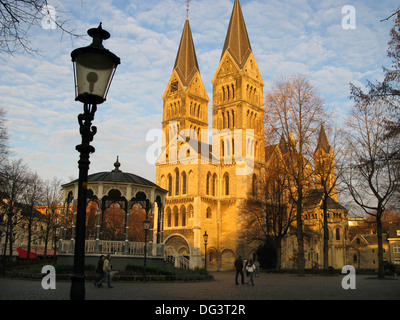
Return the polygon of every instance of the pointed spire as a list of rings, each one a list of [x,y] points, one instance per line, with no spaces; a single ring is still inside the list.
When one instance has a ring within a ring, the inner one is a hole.
[[[325,131],[324,126],[322,123],[321,128],[319,135],[318,142],[317,151],[318,149],[318,148],[322,148],[326,153],[329,153],[331,149]]]
[[[221,57],[224,55],[225,51],[229,52],[241,70],[242,70],[249,56],[252,51],[246,27],[244,19],[239,0],[235,0],[235,1],[227,33]]]
[[[190,83],[193,77],[199,69],[198,63],[197,59],[194,45],[190,26],[188,17],[185,22],[180,44],[177,55],[174,67],[184,86],[188,86]]]

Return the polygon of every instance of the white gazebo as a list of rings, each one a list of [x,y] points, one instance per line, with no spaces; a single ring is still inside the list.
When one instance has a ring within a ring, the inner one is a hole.
[[[120,165],[118,157],[111,172],[100,172],[89,175],[87,186],[88,191],[87,202],[88,206],[86,224],[85,256],[87,264],[96,264],[99,256],[109,254],[113,255],[113,266],[118,269],[129,264],[139,264],[143,257],[146,249],[146,253],[149,265],[161,265],[164,261],[163,228],[163,209],[167,192],[152,182],[137,175],[123,172],[119,169]],[[59,264],[72,264],[75,245],[75,234],[76,206],[78,191],[78,179],[62,186],[65,200],[59,235]],[[145,244],[145,232],[143,224],[144,220],[150,220],[150,227]]]

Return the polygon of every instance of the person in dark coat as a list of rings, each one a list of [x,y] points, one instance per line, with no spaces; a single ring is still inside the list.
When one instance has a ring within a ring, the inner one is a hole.
[[[105,256],[103,255],[101,255],[98,260],[97,269],[96,267],[96,272],[98,275],[96,279],[93,283],[96,287],[96,283],[100,281],[104,276],[104,273],[103,268]]]
[[[243,265],[243,261],[240,255],[235,261],[235,263],[234,263],[236,271],[235,280],[236,285],[238,285],[238,276],[240,273],[241,277],[241,283],[243,286],[244,282]]]

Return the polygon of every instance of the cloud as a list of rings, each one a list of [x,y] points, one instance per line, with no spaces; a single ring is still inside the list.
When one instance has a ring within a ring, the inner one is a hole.
[[[121,57],[122,63],[118,68],[106,102],[98,108],[93,124],[99,128],[93,142],[96,151],[91,157],[90,172],[111,170],[118,154],[122,170],[155,180],[155,166],[146,162],[145,153],[151,142],[144,141],[148,130],[161,127],[163,102],[162,97],[171,74],[186,16],[186,5],[184,0],[111,1],[84,0],[78,4],[66,1],[54,0],[60,19],[67,18],[69,27],[86,36],[78,39],[72,38],[58,30],[46,30],[36,26],[31,35],[32,44],[41,49],[41,56],[22,54],[7,58],[7,63],[0,64],[0,105],[7,107],[11,139],[10,144],[17,157],[22,157],[32,169],[49,179],[56,175],[64,180],[78,173],[77,163],[79,155],[74,147],[81,142],[76,117],[82,110],[82,104],[74,101],[74,85],[70,52],[77,47],[86,46],[90,43],[90,37],[85,34],[88,28],[97,27],[100,21],[111,34],[111,38],[103,43],[105,47]],[[271,82],[280,75],[299,73],[306,75],[317,88],[327,105],[337,109],[337,113],[345,114],[348,107],[349,82],[363,84],[366,78],[373,80],[382,74],[381,66],[387,65],[386,50],[392,22],[380,23],[379,20],[389,15],[391,10],[397,7],[396,2],[353,1],[357,17],[357,29],[344,31],[341,26],[342,15],[341,10],[347,1],[287,1],[241,0],[242,7],[250,39],[256,60],[265,83],[265,92],[269,89]],[[208,114],[211,121],[212,95],[211,81],[219,62],[233,4],[233,0],[197,0],[190,3],[189,17],[202,78],[210,99]]]

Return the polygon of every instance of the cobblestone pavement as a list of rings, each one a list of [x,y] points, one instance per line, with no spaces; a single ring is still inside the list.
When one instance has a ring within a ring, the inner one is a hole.
[[[321,276],[317,275],[307,275],[302,277],[292,274],[271,274],[261,273],[260,277],[254,277],[255,286],[235,285],[234,280],[234,273],[229,272],[214,273],[214,280],[198,282],[113,282],[113,288],[97,288],[90,282],[86,282],[86,300],[284,300],[329,300],[333,299],[348,300],[400,300],[400,277],[389,279],[379,280],[372,276],[356,275],[356,289],[343,289],[341,283],[344,275]],[[40,280],[21,280],[5,278],[0,278],[0,300],[69,300],[70,282],[66,281],[57,281],[55,290],[43,290]]]

